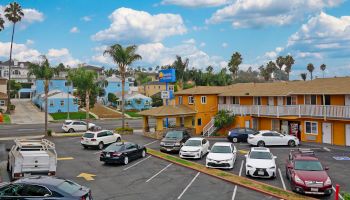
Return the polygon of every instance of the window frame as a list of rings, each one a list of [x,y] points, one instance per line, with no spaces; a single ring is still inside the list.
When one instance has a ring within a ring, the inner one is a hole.
[[[181,105],[183,104],[183,96],[178,96],[178,104]]]
[[[286,105],[297,105],[298,104],[297,97],[298,96],[293,95],[291,96],[287,96],[286,99]],[[290,104],[288,104],[288,98],[290,98]],[[295,104],[293,104],[294,100],[293,102],[293,98],[295,100]]]
[[[202,119],[201,118],[197,118],[197,126],[202,126]],[[200,122],[200,123],[199,124],[199,122]]]
[[[64,106],[65,104],[64,100],[60,100],[60,106]]]
[[[49,100],[49,105],[50,107],[54,107],[54,100]]]
[[[188,104],[192,105],[193,103],[194,105],[194,96],[188,96]]]
[[[317,95],[304,95],[304,104],[307,105],[317,105],[318,101],[317,103]],[[315,100],[314,104],[312,101],[313,101],[312,97],[315,97],[314,101]]]
[[[5,100],[0,100],[0,106],[5,106]]]
[[[261,96],[255,96],[254,95],[253,100],[254,105],[262,105],[262,100]]]
[[[305,121],[305,125],[304,123],[305,128],[304,132],[305,134],[314,135],[318,135],[318,122],[316,121]],[[310,123],[310,131],[312,132],[307,132],[307,123]],[[313,124],[316,124],[316,130],[314,133],[313,130]]]
[[[207,96],[201,96],[201,104],[207,104]],[[203,100],[204,100],[204,101],[203,102]]]

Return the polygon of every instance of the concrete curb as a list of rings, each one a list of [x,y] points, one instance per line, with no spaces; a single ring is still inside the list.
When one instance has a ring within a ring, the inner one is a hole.
[[[58,133],[58,134],[54,132],[52,132],[52,136],[50,137],[81,137],[85,132],[68,133]]]
[[[90,110],[89,114],[95,117],[95,119],[100,119],[98,116],[98,114],[97,116],[94,112],[93,114]],[[81,107],[80,111],[86,112],[86,110],[82,108]]]
[[[232,180],[228,178],[228,176],[232,177],[236,177],[237,175],[226,172],[221,170],[213,169],[208,169],[204,170],[198,167],[198,165],[204,166],[200,164],[191,161],[185,160],[187,162],[191,163],[192,166],[186,165],[182,163],[176,161],[172,159],[166,158],[167,157],[172,157],[176,159],[181,159],[168,154],[167,154],[148,148],[147,149],[147,153],[153,156],[176,164],[185,167],[202,173],[222,180],[236,185],[244,187],[248,189],[256,191],[263,194],[275,197],[281,199],[296,199],[294,200],[308,199],[313,200],[314,198],[299,195],[287,190],[263,183],[256,181],[243,177],[239,177],[240,178],[247,179],[247,182],[252,182],[256,184],[263,185],[270,188],[275,191],[280,191],[288,194],[284,195],[279,195],[275,193],[270,192],[266,190],[256,188],[253,186],[236,181],[232,181]],[[222,176],[216,175],[217,174],[222,174]],[[159,155],[159,153],[165,155]],[[209,173],[212,172],[214,173]]]
[[[33,136],[20,136],[8,137],[4,137],[0,138],[0,141],[6,141],[18,139],[38,139],[43,138],[46,136],[44,135],[37,135]]]

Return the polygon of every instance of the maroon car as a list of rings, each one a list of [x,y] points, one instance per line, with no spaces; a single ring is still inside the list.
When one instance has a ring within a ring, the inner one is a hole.
[[[286,174],[287,178],[290,182],[292,190],[299,193],[307,194],[328,195],[332,195],[332,183],[330,178],[327,173],[328,168],[326,167],[324,168],[318,159],[315,155],[313,151],[304,149],[300,149],[296,151],[291,151],[286,166]]]

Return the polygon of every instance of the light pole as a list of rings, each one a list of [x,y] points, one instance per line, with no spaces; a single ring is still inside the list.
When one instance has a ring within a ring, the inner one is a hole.
[[[69,81],[66,82],[67,88],[67,120],[71,119],[70,118],[70,101],[69,97],[70,93],[69,95],[69,90],[70,86],[73,86],[73,83],[69,83],[71,82]]]

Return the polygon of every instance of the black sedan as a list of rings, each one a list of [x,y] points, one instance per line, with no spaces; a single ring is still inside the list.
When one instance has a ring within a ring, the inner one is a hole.
[[[145,157],[146,155],[146,148],[137,144],[129,142],[118,142],[112,144],[102,151],[100,155],[100,161],[102,161],[105,163],[117,163],[126,165],[132,160]]]
[[[87,188],[69,180],[46,176],[31,176],[33,177],[23,178],[12,183],[0,185],[0,199],[3,200],[40,200],[44,199],[67,200],[92,200],[91,191],[89,188]]]

